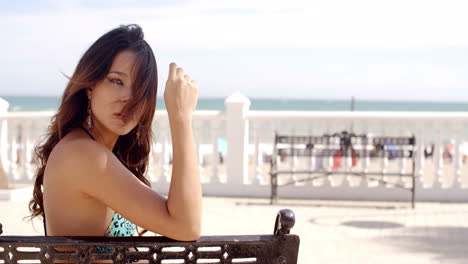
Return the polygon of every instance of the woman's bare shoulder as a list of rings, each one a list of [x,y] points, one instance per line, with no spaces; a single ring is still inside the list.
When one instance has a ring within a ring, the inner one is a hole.
[[[57,168],[68,169],[71,167],[84,169],[98,165],[103,159],[108,159],[109,152],[105,147],[91,139],[86,135],[83,134],[78,131],[72,131],[59,141],[50,154],[48,161],[48,166],[50,165]]]

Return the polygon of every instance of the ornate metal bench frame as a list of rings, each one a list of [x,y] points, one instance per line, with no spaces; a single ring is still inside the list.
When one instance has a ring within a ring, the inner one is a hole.
[[[351,175],[364,177],[368,179],[393,186],[411,192],[411,205],[413,209],[415,205],[415,147],[416,141],[414,136],[410,137],[370,137],[364,134],[358,135],[344,131],[340,133],[330,134],[326,134],[319,136],[302,136],[280,135],[275,132],[274,147],[270,166],[271,186],[271,204],[276,204],[278,200],[278,187],[290,185],[300,182],[312,181],[319,178],[324,178],[334,175]],[[411,172],[407,173],[399,172],[385,173],[381,171],[359,171],[347,169],[343,170],[320,169],[302,170],[279,170],[277,162],[278,157],[299,157],[332,158],[340,148],[342,152],[340,157],[344,158],[349,157],[355,157],[360,159],[369,157],[382,159],[390,157],[396,159],[403,159],[410,158],[412,161],[412,167]],[[282,174],[305,174],[309,176],[303,179],[293,179],[279,185],[278,182],[278,177]],[[393,183],[385,180],[383,177],[411,177],[411,186],[408,187],[401,183]],[[333,140],[339,140],[339,149],[331,147]],[[375,150],[369,150],[367,146],[374,146]],[[388,147],[393,145],[393,149]]]
[[[53,263],[60,260],[74,261],[74,263],[91,263],[95,260],[108,260],[114,263],[128,263],[138,261],[142,263],[188,263],[192,264],[211,263],[223,263],[293,264],[297,263],[299,243],[299,236],[288,234],[295,223],[295,216],[291,210],[283,209],[277,215],[273,235],[216,236],[209,236],[201,237],[198,241],[186,242],[176,241],[162,236],[144,237],[85,237],[21,236],[0,236],[0,263],[10,264],[23,263]],[[97,247],[110,247],[113,251],[104,253],[93,251]],[[74,248],[77,250],[66,252],[60,251],[55,248]],[[129,249],[137,247],[138,251],[129,251]],[[2,232],[2,227],[0,223],[0,235]]]

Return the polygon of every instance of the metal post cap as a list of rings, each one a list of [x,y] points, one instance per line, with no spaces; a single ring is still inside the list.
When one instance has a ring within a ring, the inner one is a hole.
[[[274,231],[274,235],[282,235],[289,234],[291,229],[295,224],[295,216],[293,211],[289,209],[283,209],[278,212],[275,223]]]

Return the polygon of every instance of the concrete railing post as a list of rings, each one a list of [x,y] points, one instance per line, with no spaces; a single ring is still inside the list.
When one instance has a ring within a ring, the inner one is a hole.
[[[8,148],[7,144],[8,134],[7,135],[8,130],[6,117],[8,109],[9,104],[5,99],[0,98],[0,189],[8,189],[7,161],[7,156]]]
[[[225,99],[227,146],[228,144],[227,157],[227,182],[237,185],[242,185],[248,182],[248,154],[249,128],[246,116],[249,110],[250,104],[250,99],[237,92]]]

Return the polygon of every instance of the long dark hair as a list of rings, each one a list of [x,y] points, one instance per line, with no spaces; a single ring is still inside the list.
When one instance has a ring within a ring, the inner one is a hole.
[[[86,90],[105,78],[109,71],[114,59],[119,52],[130,51],[135,54],[134,77],[132,89],[132,97],[122,110],[122,118],[127,121],[135,114],[140,115],[138,125],[127,134],[119,137],[113,149],[115,155],[138,179],[150,187],[150,183],[144,176],[147,168],[152,139],[152,131],[151,127],[156,107],[156,100],[158,80],[156,60],[151,48],[144,39],[144,35],[140,26],[133,24],[121,26],[110,31],[102,36],[88,49],[80,60],[66,87],[57,113],[53,116],[46,136],[42,144],[38,145],[35,150],[38,167],[35,178],[33,197],[29,204],[29,209],[31,213],[30,219],[39,216],[44,216],[43,194],[42,189],[45,169],[50,153],[58,142],[71,130],[80,126],[87,116],[88,99],[86,94]],[[146,231],[138,233],[142,235]]]

